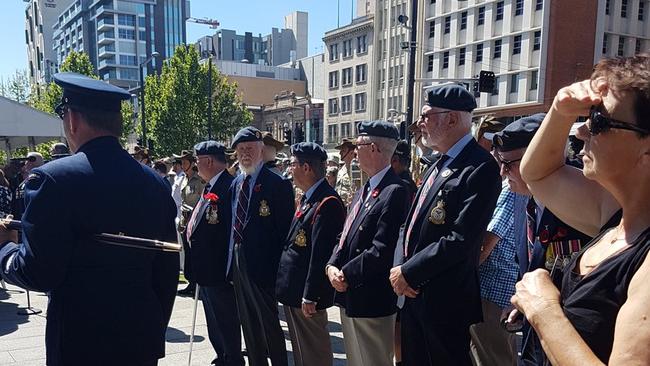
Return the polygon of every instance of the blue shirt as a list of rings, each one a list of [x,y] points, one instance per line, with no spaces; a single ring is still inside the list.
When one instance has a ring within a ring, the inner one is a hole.
[[[326,179],[324,178],[322,178],[314,184],[304,193],[303,198],[304,196],[304,201],[307,201],[315,191],[320,184]]]
[[[466,146],[473,138],[471,134],[468,133],[456,142],[445,154],[448,158],[439,170],[441,171],[449,165],[461,152]]]
[[[504,181],[492,218],[486,230],[501,238],[488,257],[479,267],[481,297],[496,304],[502,308],[509,306],[511,298],[515,291],[515,284],[518,278],[519,268],[516,262],[517,234],[515,228],[515,202],[518,198],[526,201],[526,197],[512,192],[506,182]]]

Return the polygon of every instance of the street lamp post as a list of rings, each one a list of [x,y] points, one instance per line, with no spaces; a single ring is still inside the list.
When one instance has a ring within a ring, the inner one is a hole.
[[[155,58],[159,57],[161,55],[157,52],[153,52],[149,58],[139,64],[140,90],[141,119],[142,137],[142,147],[149,148],[148,142],[146,136],[146,122],[145,101],[144,74],[143,67]]]

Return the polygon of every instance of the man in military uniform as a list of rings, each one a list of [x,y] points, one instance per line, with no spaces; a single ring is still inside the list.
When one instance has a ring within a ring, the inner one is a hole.
[[[276,285],[278,300],[283,304],[292,344],[294,362],[295,366],[331,366],[333,361],[331,347],[327,325],[327,308],[333,305],[334,291],[323,270],[336,244],[345,219],[345,209],[337,193],[324,179],[327,154],[321,146],[311,142],[302,142],[291,146],[291,165],[293,180],[297,187],[305,192],[295,213],[280,262]]]
[[[410,146],[406,140],[399,140],[391,161],[391,167],[402,180],[407,190],[410,203],[412,201],[417,190],[417,187],[411,176],[409,168],[411,160],[411,150]]]
[[[337,178],[336,190],[346,206],[350,204],[355,193],[359,188],[361,186],[352,180],[352,162],[356,155],[355,152],[355,146],[353,140],[347,138],[343,138],[340,144],[334,147],[339,151],[340,158],[343,162],[344,166],[340,167]]]
[[[94,239],[94,234],[109,233],[169,241],[175,239],[174,226],[175,207],[163,180],[151,169],[138,163],[121,147],[118,139],[122,132],[121,101],[129,99],[131,95],[122,89],[76,73],[58,73],[53,80],[63,88],[62,100],[55,110],[63,120],[63,129],[74,155],[56,160],[31,171],[25,186],[26,209],[21,221],[24,229],[23,244],[14,244],[16,233],[0,228],[0,272],[4,280],[24,288],[49,293],[45,342],[48,365],[154,365],[165,356],[165,334],[172,310],[178,275],[178,254],[174,253],[128,248],[101,243]]]
[[[25,187],[32,169],[42,166],[44,162],[42,155],[37,152],[28,152],[27,156],[24,159],[24,164],[21,169],[22,180],[15,190],[12,202],[12,215],[16,218],[21,218],[25,210],[25,203],[24,199]],[[18,235],[18,242],[22,242],[22,236]]]
[[[403,306],[401,313],[402,365],[471,365],[469,326],[482,320],[480,290],[477,271],[481,242],[501,188],[501,180],[495,159],[477,144],[470,134],[472,117],[471,113],[476,106],[475,98],[464,87],[453,84],[437,87],[427,94],[427,103],[422,109],[422,119],[419,123],[424,145],[440,153],[438,159],[427,171],[402,230],[396,253],[396,266],[390,272],[391,283]]]
[[[184,251],[186,251],[188,247],[186,232],[187,224],[193,209],[201,198],[205,183],[197,173],[196,162],[196,158],[191,150],[183,150],[179,158],[181,161],[181,166],[185,176],[181,182],[180,188],[181,204],[181,220],[179,225]],[[184,296],[194,296],[196,284],[190,280],[186,288],[178,291],[178,294]],[[184,255],[184,262],[183,264],[184,272],[190,272],[192,263],[190,256]]]
[[[185,276],[199,285],[199,291],[206,317],[209,339],[218,356],[212,363],[221,366],[236,366],[245,365],[241,353],[241,337],[240,324],[236,306],[233,286],[226,277],[226,268],[231,225],[231,213],[229,189],[234,178],[226,171],[225,146],[214,141],[204,141],[195,146],[195,151],[199,176],[206,181],[202,196],[194,208],[188,224],[186,233],[188,244],[186,255],[191,258],[192,267],[190,272],[186,271]]]
[[[251,366],[267,365],[267,354],[270,358],[273,366],[286,366],[288,362],[283,332],[279,322],[275,289],[279,260],[283,250],[294,210],[294,197],[291,182],[272,172],[263,166],[262,150],[263,146],[261,132],[253,127],[245,127],[238,132],[233,140],[232,147],[236,151],[242,173],[234,180],[230,191],[232,199],[233,227],[230,243],[229,266],[234,284],[237,303],[248,354],[248,361]]]
[[[59,142],[52,145],[50,152],[50,155],[53,161],[59,158],[65,157],[70,155],[70,151],[67,145],[63,143]]]
[[[264,165],[269,169],[278,175],[282,175],[281,167],[277,167],[277,155],[284,147],[284,143],[276,140],[270,132],[264,131],[262,134],[264,146],[263,154],[264,158]]]
[[[355,195],[348,213],[338,246],[334,251],[325,270],[331,283],[337,292],[336,302],[342,306],[341,319],[348,362],[350,366],[393,366],[393,355],[394,327],[397,307],[395,295],[387,278],[392,264],[400,226],[404,219],[409,204],[406,189],[401,180],[391,168],[390,162],[398,140],[398,132],[394,124],[383,121],[365,121],[360,124],[358,137],[355,143],[360,165],[370,178],[364,186]]]

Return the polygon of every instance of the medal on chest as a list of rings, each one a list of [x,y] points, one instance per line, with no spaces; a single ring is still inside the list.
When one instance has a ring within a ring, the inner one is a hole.
[[[305,231],[306,230],[300,229],[297,234],[295,238],[295,245],[299,247],[305,247],[307,243],[307,239]]]
[[[206,216],[205,216],[208,223],[209,224],[215,224],[219,223],[218,212],[218,208],[216,204],[209,204],[206,210]]]
[[[428,220],[432,223],[436,225],[441,225],[445,223],[446,213],[445,206],[445,202],[441,200],[439,200],[436,205],[437,206],[433,207],[430,213]]]
[[[260,216],[265,217],[270,216],[271,212],[270,213],[270,208],[266,200],[261,200],[260,204],[259,213]]]

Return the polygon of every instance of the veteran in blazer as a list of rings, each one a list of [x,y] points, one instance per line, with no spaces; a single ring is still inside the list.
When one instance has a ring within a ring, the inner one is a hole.
[[[279,322],[275,289],[279,262],[285,243],[294,211],[294,197],[292,183],[263,166],[262,151],[263,145],[261,132],[253,127],[245,127],[238,132],[233,140],[232,147],[236,152],[242,173],[233,182],[230,189],[232,206],[232,229],[228,265],[234,283],[236,299],[248,354],[248,361],[251,366],[267,365],[267,353],[270,358],[273,366],[281,366],[288,365],[284,335]]]
[[[226,267],[228,255],[231,226],[231,203],[229,189],[234,178],[226,170],[225,146],[215,141],[205,141],[197,144],[194,148],[199,176],[207,183],[189,219],[186,232],[188,247],[187,256],[191,258],[192,268],[184,274],[189,280],[198,284],[200,297],[203,303],[209,338],[217,356],[212,363],[219,366],[245,365],[241,352],[241,333],[233,286],[226,278]]]
[[[326,267],[329,280],[337,291],[336,301],[343,307],[341,317],[348,364],[354,366],[374,366],[393,365],[393,347],[396,306],[396,297],[387,278],[393,262],[395,247],[399,232],[399,228],[405,217],[409,201],[407,192],[402,181],[391,168],[390,162],[398,140],[398,132],[394,124],[382,121],[360,123],[356,147],[360,165],[370,178],[361,190],[357,192],[351,204],[339,242]]]
[[[324,179],[327,153],[321,146],[311,142],[303,142],[291,146],[291,170],[294,183],[300,189],[305,192],[295,213],[280,262],[276,286],[277,299],[283,304],[292,344],[294,364],[298,366],[332,366],[333,358],[327,325],[327,308],[333,305],[334,291],[325,274],[324,269],[337,242],[345,219],[345,208],[338,194]]]
[[[401,233],[396,254],[396,267],[391,270],[390,279],[396,294],[400,295],[400,306],[405,301],[401,313],[402,361],[404,365],[471,365],[469,350],[470,341],[469,326],[482,320],[481,302],[477,268],[482,237],[495,207],[501,186],[498,166],[494,158],[474,141],[470,133],[472,110],[476,107],[475,98],[464,88],[458,85],[447,85],[430,90],[419,124],[424,145],[441,153],[436,162],[426,171]]]

